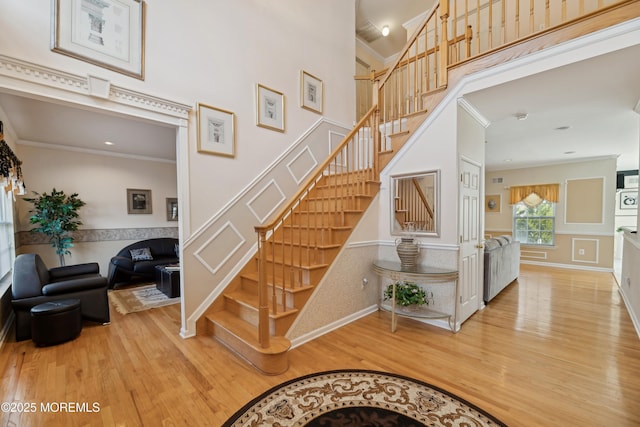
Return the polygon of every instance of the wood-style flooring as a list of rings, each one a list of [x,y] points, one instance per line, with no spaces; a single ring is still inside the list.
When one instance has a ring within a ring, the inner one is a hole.
[[[401,317],[396,334],[390,332],[390,313],[375,313],[291,351],[289,371],[279,376],[262,376],[209,337],[185,339],[178,336],[180,317],[178,305],[123,316],[112,310],[112,324],[105,326],[86,324],[79,339],[56,346],[37,349],[30,340],[17,343],[10,337],[0,350],[1,390],[2,409],[21,411],[0,413],[3,426],[219,426],[242,405],[269,388],[291,378],[318,371],[348,368],[380,370],[413,377],[448,390],[479,406],[511,426],[640,426],[640,341],[622,301],[612,274],[548,268],[523,265],[519,279],[463,324],[458,334]]]

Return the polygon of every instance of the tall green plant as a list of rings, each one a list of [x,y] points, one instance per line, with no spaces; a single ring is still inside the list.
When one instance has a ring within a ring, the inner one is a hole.
[[[69,232],[76,231],[82,223],[79,219],[78,209],[87,204],[79,199],[77,192],[68,196],[62,191],[58,191],[54,188],[50,194],[45,193],[41,194],[34,192],[37,197],[31,198],[24,198],[25,201],[33,203],[34,208],[28,212],[32,214],[29,219],[31,224],[40,224],[30,232],[35,232],[42,233],[48,236],[51,246],[55,248],[60,261],[61,267],[65,265],[64,255],[71,255],[70,249],[73,245],[73,237],[69,236]]]

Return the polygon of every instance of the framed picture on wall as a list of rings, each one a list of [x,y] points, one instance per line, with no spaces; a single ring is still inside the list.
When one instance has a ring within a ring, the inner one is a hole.
[[[198,103],[197,110],[198,136],[198,152],[208,153],[213,154],[230,157],[235,157],[235,114],[232,112]]]
[[[323,114],[323,81],[303,70],[301,73],[301,107],[320,114]]]
[[[178,203],[177,198],[166,198],[166,207],[167,221],[178,221]]]
[[[638,208],[638,190],[623,190],[619,192],[619,210],[632,210]]]
[[[144,51],[145,3],[141,0],[102,0],[98,1],[76,0],[54,0],[54,16],[52,28],[52,50],[56,52],[137,78],[144,79]]]
[[[500,213],[501,211],[501,195],[486,195],[485,199],[485,212],[489,212]]]
[[[128,214],[152,214],[152,209],[151,190],[143,189],[127,189],[127,206]]]
[[[284,95],[280,92],[274,90],[260,84],[258,84],[256,97],[257,107],[256,111],[257,115],[257,125],[269,129],[284,132],[285,128],[284,105]]]

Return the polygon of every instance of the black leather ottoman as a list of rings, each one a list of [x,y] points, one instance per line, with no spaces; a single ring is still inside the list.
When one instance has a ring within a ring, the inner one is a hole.
[[[80,334],[82,327],[82,320],[79,299],[66,299],[64,300],[52,301],[33,306],[30,312],[31,318],[31,333],[32,339],[37,346],[45,346],[57,344],[72,340]]]

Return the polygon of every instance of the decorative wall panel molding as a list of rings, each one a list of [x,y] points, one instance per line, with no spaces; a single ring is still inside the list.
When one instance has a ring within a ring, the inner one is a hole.
[[[240,232],[235,228],[231,222],[227,222],[212,236],[201,246],[193,254],[204,267],[214,275],[225,263],[225,262],[235,254],[245,242]]]
[[[259,191],[257,195],[247,202],[247,206],[252,213],[258,220],[260,224],[264,223],[273,212],[286,200],[286,196],[275,180],[271,180],[263,189]]]
[[[317,159],[316,159],[308,146],[307,146],[287,164],[287,167],[296,184],[300,184],[315,168],[318,164]]]

